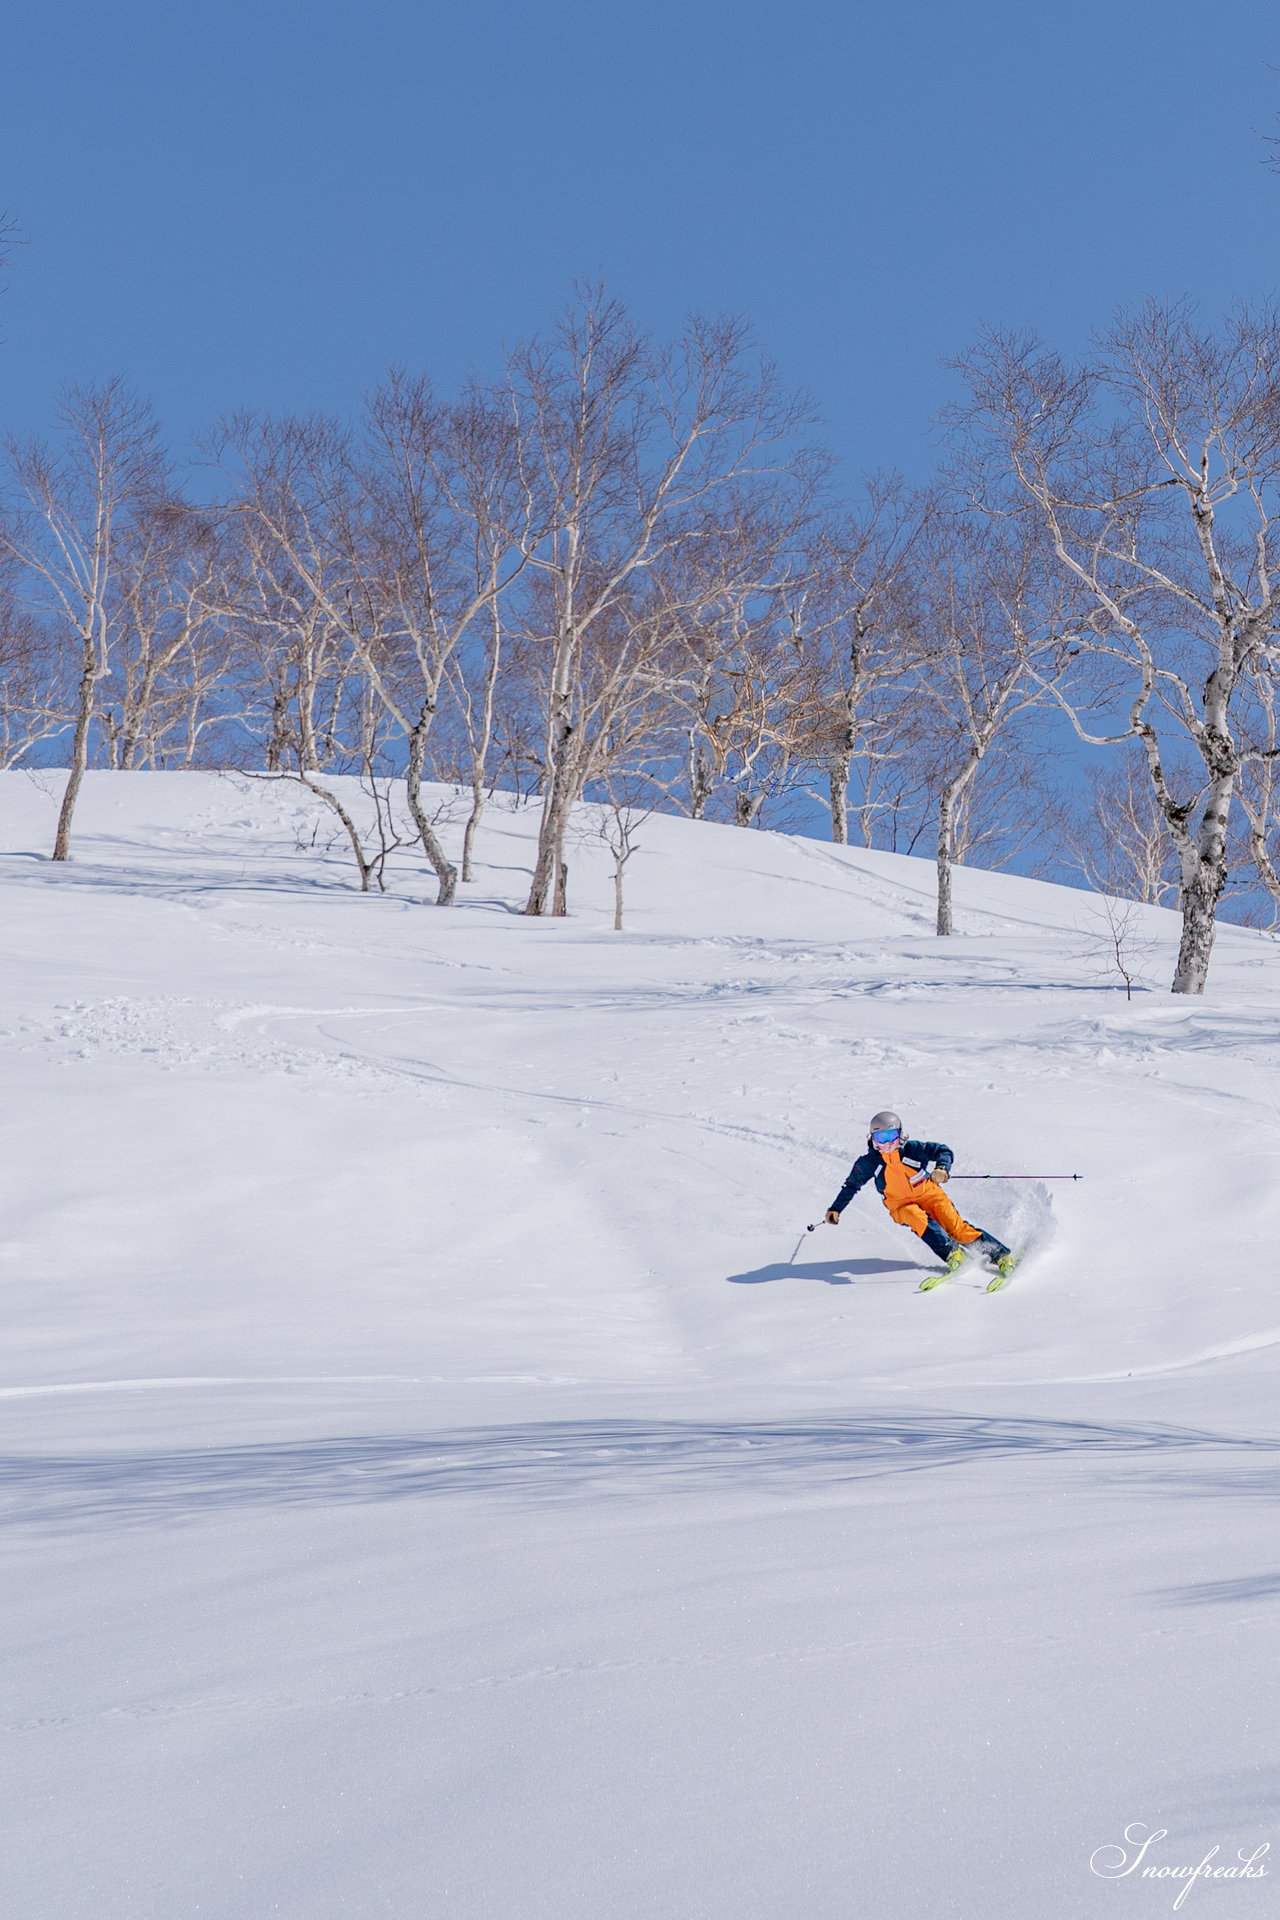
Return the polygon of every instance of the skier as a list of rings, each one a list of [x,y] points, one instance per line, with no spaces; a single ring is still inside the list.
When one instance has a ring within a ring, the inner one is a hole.
[[[847,1202],[873,1179],[893,1220],[916,1233],[952,1274],[964,1261],[967,1248],[973,1246],[991,1262],[1002,1285],[1012,1273],[1017,1260],[1009,1248],[991,1234],[965,1221],[942,1189],[949,1177],[954,1155],[946,1144],[903,1138],[902,1125],[898,1115],[884,1110],[871,1117],[867,1150],[854,1163],[840,1191],[825,1216],[827,1222],[836,1225]]]

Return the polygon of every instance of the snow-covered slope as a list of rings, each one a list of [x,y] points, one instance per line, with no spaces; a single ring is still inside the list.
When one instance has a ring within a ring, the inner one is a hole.
[[[1270,1836],[1275,1555],[1264,1528],[1276,1452],[1279,952],[1266,937],[1223,927],[1204,1001],[1166,995],[1175,921],[1144,913],[1146,989],[1126,1003],[1086,895],[1004,876],[959,874],[957,938],[936,940],[926,862],[654,817],[627,874],[628,932],[614,934],[607,856],[586,830],[573,851],[568,921],[522,918],[535,815],[495,800],[462,906],[438,913],[422,863],[402,861],[387,896],[360,897],[327,815],[300,788],[227,776],[91,775],[72,866],[48,863],[58,780],[0,776],[5,966],[2,1260],[8,1561],[4,1607],[19,1654],[6,1717],[15,1915],[337,1917],[1049,1920],[1116,1909],[1089,1857],[1136,1823],[1168,1830],[1144,1864],[1229,1863]],[[1032,1250],[1009,1292],[989,1297],[972,1278],[920,1295],[926,1254],[867,1193],[789,1259],[885,1104],[957,1151],[957,1172],[1083,1173],[1083,1183],[953,1186],[969,1216]],[[1216,1914],[1267,1912],[1271,1885],[1257,1877],[1192,1890]],[[1136,1872],[1121,1889],[1128,1913],[1166,1912],[1178,1890]]]

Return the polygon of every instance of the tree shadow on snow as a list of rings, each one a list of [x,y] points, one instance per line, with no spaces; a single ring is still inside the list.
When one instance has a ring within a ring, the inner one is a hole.
[[[462,1497],[533,1513],[579,1499],[808,1495],[821,1488],[897,1474],[1070,1455],[1121,1464],[1158,1459],[1161,1473],[1146,1476],[1170,1492],[1184,1492],[1205,1455],[1235,1455],[1231,1472],[1246,1479],[1280,1449],[1280,1438],[1237,1436],[1146,1422],[1118,1423],[893,1409],[882,1413],[772,1421],[628,1419],[533,1421],[503,1426],[171,1450],[12,1456],[0,1462],[0,1490],[7,1528],[76,1531],[108,1525],[169,1525],[224,1513],[313,1509]],[[1265,1597],[1251,1582],[1247,1594],[1233,1584],[1232,1599]],[[1229,1596],[1200,1592],[1202,1601]]]
[[[1205,1835],[1221,1842],[1231,1833],[1230,1848],[1223,1851],[1230,1859],[1238,1846],[1245,1847],[1246,1836],[1235,1833],[1234,1828],[1261,1828],[1258,1840],[1271,1838],[1266,1829],[1273,1828],[1276,1804],[1280,1797],[1280,1767],[1255,1765],[1186,1780],[1180,1798],[1171,1800],[1167,1792],[1162,1797],[1162,1825],[1166,1820],[1170,1829],[1189,1838]]]
[[[1269,1573],[1158,1590],[1154,1596],[1174,1605],[1193,1606],[1275,1599],[1280,1593],[1280,1574]]]
[[[921,1263],[874,1258],[845,1258],[827,1261],[802,1263],[778,1262],[747,1272],[726,1276],[728,1284],[754,1285],[790,1278],[818,1280],[830,1285],[852,1285],[857,1278],[877,1277],[888,1274],[919,1273],[927,1270]]]

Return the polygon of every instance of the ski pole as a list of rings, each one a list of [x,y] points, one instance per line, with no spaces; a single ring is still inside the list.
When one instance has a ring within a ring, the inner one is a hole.
[[[1037,1180],[1041,1181],[1060,1180],[1080,1181],[1085,1177],[1079,1173],[1052,1175],[1020,1175],[985,1173],[983,1174],[949,1175],[950,1181],[965,1180],[992,1180],[996,1179],[1013,1180]]]
[[[805,1236],[815,1231],[817,1222],[808,1224],[798,1240],[789,1264],[793,1264],[797,1258],[800,1251],[805,1242]]]

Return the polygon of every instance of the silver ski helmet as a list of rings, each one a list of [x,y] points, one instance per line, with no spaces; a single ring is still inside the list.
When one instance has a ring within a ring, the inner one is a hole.
[[[884,1132],[894,1128],[900,1134],[902,1130],[902,1123],[898,1114],[885,1110],[874,1114],[869,1123],[869,1138],[873,1138],[877,1132]]]

